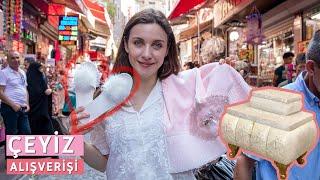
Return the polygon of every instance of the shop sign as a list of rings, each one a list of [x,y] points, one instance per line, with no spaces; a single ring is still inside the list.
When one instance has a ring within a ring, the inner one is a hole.
[[[96,39],[92,40],[89,41],[90,46],[96,46],[106,48],[107,44],[107,40],[101,37],[97,37]]]
[[[242,10],[243,9],[253,2],[255,0],[219,0],[214,6],[214,27],[217,27],[226,21],[231,17]]]
[[[199,17],[199,22],[202,23],[213,19],[213,9],[211,8],[202,8],[201,10],[200,8]]]
[[[78,36],[78,20],[79,20],[78,16],[60,16],[59,19],[59,25],[58,29],[59,33],[59,44],[62,45],[75,45],[77,44]]]

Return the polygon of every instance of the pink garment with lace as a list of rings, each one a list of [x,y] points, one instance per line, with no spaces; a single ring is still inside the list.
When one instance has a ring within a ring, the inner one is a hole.
[[[219,138],[218,133],[219,120],[223,112],[225,105],[234,103],[245,100],[248,96],[250,88],[246,83],[238,72],[228,65],[220,65],[217,63],[212,63],[201,67],[181,72],[177,75],[172,75],[162,81],[163,92],[167,110],[166,115],[168,120],[165,123],[167,136],[169,156],[172,172],[182,172],[197,168],[219,157],[226,152],[226,148]]]
[[[163,121],[164,120],[166,141],[170,165],[170,173],[177,173],[184,172],[198,168],[209,162],[215,160],[226,152],[226,148],[219,138],[218,134],[219,120],[226,105],[245,100],[249,94],[250,88],[245,82],[239,73],[230,66],[225,64],[220,66],[217,62],[200,67],[181,72],[177,75],[172,75],[161,81],[165,109]],[[104,128],[96,127],[91,133],[91,138],[94,145],[100,150],[102,154],[108,154],[109,152],[106,141]]]

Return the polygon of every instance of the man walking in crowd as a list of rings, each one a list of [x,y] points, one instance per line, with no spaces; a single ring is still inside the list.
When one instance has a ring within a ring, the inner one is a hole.
[[[7,59],[3,58],[5,59],[2,59],[1,67],[0,70],[1,70],[7,67],[8,66],[7,61]]]
[[[19,52],[13,51],[8,54],[8,67],[0,71],[0,92],[1,106],[0,111],[2,116],[4,120],[5,127],[5,131],[7,135],[14,135],[19,134],[26,135],[31,134],[27,113],[29,110],[28,97],[28,93],[26,88],[27,84],[25,72],[19,68],[20,63],[19,60]]]
[[[306,64],[306,71],[300,73],[294,82],[284,87],[293,90],[300,92],[304,95],[304,107],[308,110],[314,112],[316,116],[316,119],[318,126],[320,123],[320,59],[320,29],[315,34],[309,45],[306,56],[307,61]],[[249,155],[242,155],[238,160],[235,170],[236,179],[246,180],[251,179],[252,171],[254,163],[252,159],[257,160],[257,164],[256,173],[257,180],[263,179],[264,180],[272,180],[277,179],[276,171],[269,161],[264,160],[251,156],[248,158]],[[295,165],[292,167],[288,173],[288,180],[320,179],[320,140],[317,138],[316,146],[310,153],[307,158],[306,164],[302,167]]]
[[[292,63],[294,55],[292,52],[285,52],[283,56],[283,65],[282,65],[275,69],[273,83],[275,87],[278,87],[279,84],[284,81],[287,80],[287,72],[288,68],[285,68]]]

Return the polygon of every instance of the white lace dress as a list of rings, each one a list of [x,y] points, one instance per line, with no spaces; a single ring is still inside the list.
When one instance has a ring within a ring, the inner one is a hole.
[[[175,180],[177,179],[182,180],[196,179],[191,171],[175,174],[170,174],[170,166],[168,157],[166,137],[164,125],[164,113],[165,107],[161,84],[158,80],[156,85],[143,105],[140,112],[136,112],[132,107],[124,107],[101,125],[103,126],[99,131],[97,127],[91,135],[92,143],[100,150],[102,154],[109,154],[106,173],[109,180],[135,180]],[[100,133],[102,128],[103,133]]]

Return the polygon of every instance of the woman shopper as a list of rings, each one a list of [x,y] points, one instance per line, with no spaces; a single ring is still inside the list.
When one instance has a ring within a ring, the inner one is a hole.
[[[151,9],[146,9],[133,16],[126,25],[121,41],[114,68],[129,67],[133,68],[141,76],[141,84],[129,103],[102,123],[102,131],[91,131],[93,144],[85,143],[85,152],[83,157],[86,163],[102,172],[106,171],[107,179],[195,179],[193,170],[217,159],[227,151],[218,136],[218,130],[219,119],[222,114],[225,105],[241,101],[247,98],[250,89],[241,76],[233,68],[225,64],[211,63],[198,68],[180,72],[180,68],[174,35],[169,23],[164,15],[159,11]],[[80,108],[75,111],[78,120],[90,116]]]
[[[31,132],[34,135],[54,135],[54,130],[51,119],[49,111],[49,95],[51,95],[52,91],[47,84],[47,79],[44,73],[45,67],[41,64],[37,62],[30,63],[27,73],[27,81],[28,85],[27,88],[29,95],[30,112],[28,113],[30,122]]]

